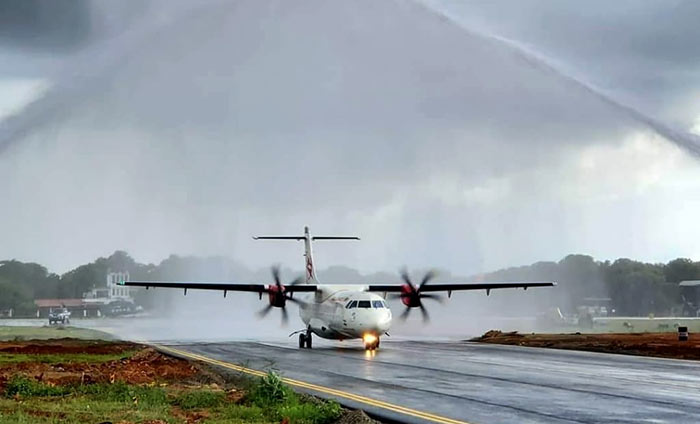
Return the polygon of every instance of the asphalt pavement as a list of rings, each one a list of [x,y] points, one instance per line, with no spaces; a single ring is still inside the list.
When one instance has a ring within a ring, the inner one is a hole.
[[[456,342],[383,340],[380,350],[373,354],[364,351],[359,342],[326,342],[315,338],[314,350],[298,349],[293,338],[288,342],[266,342],[168,343],[164,346],[213,360],[257,370],[275,369],[292,381],[301,383],[296,388],[327,398],[334,398],[348,406],[362,409],[381,418],[403,422],[420,423],[426,422],[487,424],[536,423],[700,423],[700,362],[595,353]]]

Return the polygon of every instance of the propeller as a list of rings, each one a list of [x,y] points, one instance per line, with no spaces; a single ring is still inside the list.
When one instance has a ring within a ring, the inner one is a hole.
[[[420,308],[424,322],[428,322],[430,318],[429,314],[422,301],[424,299],[430,299],[442,303],[443,297],[435,294],[425,293],[421,293],[422,289],[437,275],[435,271],[431,270],[426,273],[419,284],[415,285],[412,281],[407,271],[404,268],[401,272],[401,277],[404,282],[400,294],[395,296],[399,298],[406,307],[399,318],[405,321],[408,317],[412,308]]]
[[[287,293],[285,286],[281,283],[279,267],[275,266],[271,268],[274,281],[274,285],[269,285],[268,289],[269,304],[257,313],[260,318],[265,318],[272,308],[277,307],[281,309],[281,321],[282,325],[286,325],[288,321],[288,314],[286,310],[286,302],[288,301],[302,306],[303,302],[292,297],[292,292]],[[291,286],[299,284],[304,281],[302,277],[299,277],[288,284]]]

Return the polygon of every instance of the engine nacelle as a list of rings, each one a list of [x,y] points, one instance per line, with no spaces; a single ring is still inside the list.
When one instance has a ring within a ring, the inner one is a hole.
[[[407,285],[409,284],[405,284],[401,286],[401,291],[400,298],[403,304],[408,307],[412,308],[413,307],[419,307],[421,303],[419,293],[414,287]]]
[[[269,304],[274,307],[284,308],[286,305],[286,301],[287,299],[285,295],[285,290],[284,286],[270,285],[268,288],[268,294]]]

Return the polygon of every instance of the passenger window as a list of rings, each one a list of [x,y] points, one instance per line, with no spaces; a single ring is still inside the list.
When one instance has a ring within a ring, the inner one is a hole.
[[[361,308],[371,308],[371,302],[368,300],[364,301],[359,301],[358,303],[358,307]]]
[[[378,300],[374,300],[376,301],[373,301],[373,307],[376,308],[383,308],[383,302]]]

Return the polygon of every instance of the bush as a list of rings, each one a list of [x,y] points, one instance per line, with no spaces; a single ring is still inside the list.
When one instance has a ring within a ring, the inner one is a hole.
[[[8,382],[5,389],[5,397],[12,397],[16,396],[29,397],[62,396],[69,394],[70,390],[68,388],[60,386],[54,386],[39,382],[22,375],[15,375]]]
[[[281,421],[288,420],[293,423],[324,424],[336,421],[342,414],[342,409],[338,403],[333,401],[311,401],[297,394],[284,384],[281,377],[270,370],[267,375],[261,378],[249,388],[248,400],[252,405],[228,413],[232,418],[253,417],[259,418],[258,414],[262,412],[267,420],[274,421]]]
[[[283,403],[294,396],[294,392],[284,384],[281,377],[273,371],[269,371],[267,375],[263,377],[255,384],[250,388],[249,400],[254,404],[263,407],[273,406],[277,404]]]

